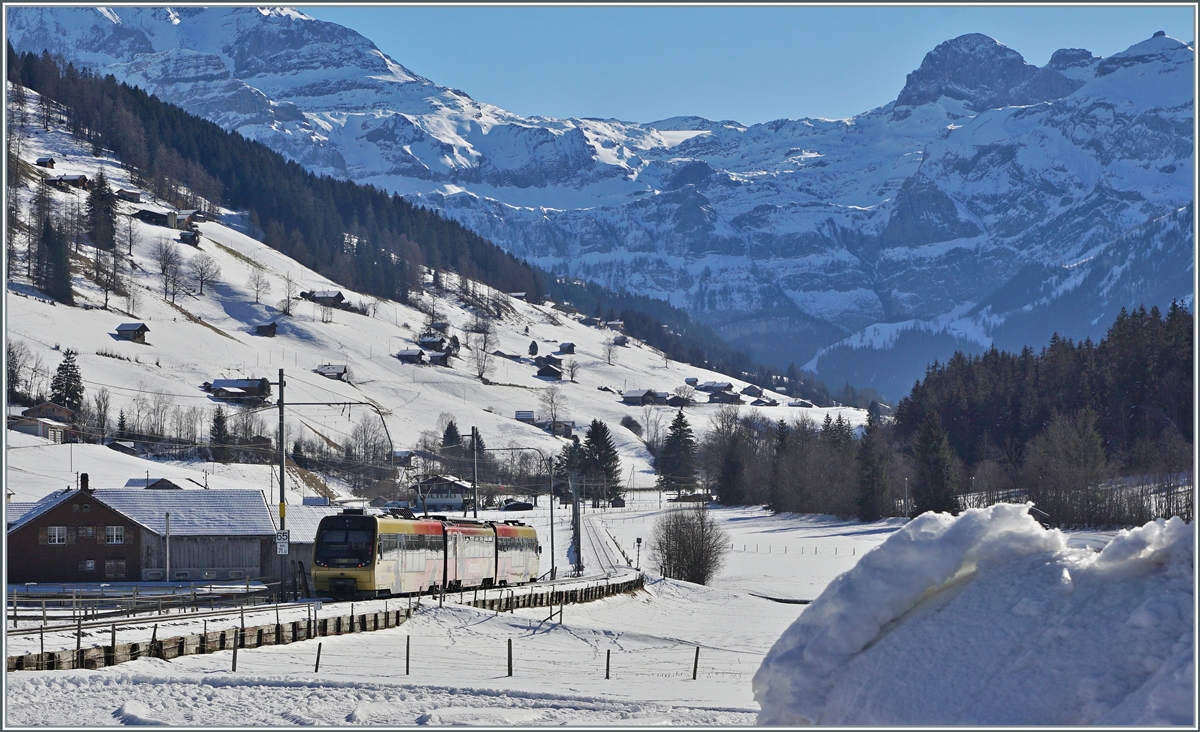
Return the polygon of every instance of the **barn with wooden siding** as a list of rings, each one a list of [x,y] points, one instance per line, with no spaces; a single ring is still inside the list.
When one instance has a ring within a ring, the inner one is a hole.
[[[99,489],[94,498],[135,523],[140,546],[139,579],[146,581],[216,581],[279,576],[274,542],[276,527],[262,491],[251,489],[176,490],[166,491],[139,489]],[[167,514],[169,514],[170,568],[167,568]]]

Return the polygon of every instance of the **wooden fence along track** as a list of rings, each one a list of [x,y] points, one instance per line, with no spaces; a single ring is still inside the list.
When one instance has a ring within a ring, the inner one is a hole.
[[[382,630],[400,626],[411,617],[412,607],[393,611],[365,613],[242,627],[151,640],[69,650],[48,651],[7,657],[7,671],[35,670],[96,669],[148,657],[170,659],[185,655],[204,654],[236,648],[250,648],[286,644],[331,635]],[[644,576],[639,572],[633,579],[617,582],[608,581],[567,589],[526,587],[524,592],[504,590],[498,594],[493,590],[467,598],[463,595],[462,604],[501,612],[519,608],[550,607],[591,601],[640,589],[644,584]],[[442,599],[454,596],[451,592]]]

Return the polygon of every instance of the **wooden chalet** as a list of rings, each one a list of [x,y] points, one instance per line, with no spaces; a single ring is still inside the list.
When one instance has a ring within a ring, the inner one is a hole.
[[[118,199],[134,203],[141,203],[141,192],[134,190],[118,189],[115,194]]]
[[[138,343],[145,344],[145,335],[149,330],[148,326],[140,322],[133,323],[124,323],[117,326],[116,331],[117,336],[123,339]]]
[[[450,323],[445,321],[430,322],[430,330],[439,332],[444,335],[447,334],[450,328]]]
[[[255,333],[257,336],[270,337],[275,337],[277,333],[277,328],[278,326],[277,322],[271,322],[269,323],[256,325],[255,329]]]
[[[451,357],[452,359],[452,353],[438,353],[437,352],[429,354],[429,361],[430,365],[452,368]]]
[[[708,392],[731,391],[733,387],[732,383],[725,381],[706,381],[695,386],[696,391]]]
[[[274,542],[275,525],[261,490],[248,489],[194,490],[149,490],[130,488],[90,490],[86,474],[81,476],[81,489],[56,492],[21,510],[15,521],[10,510],[8,534],[8,570],[10,582],[112,582],[230,580],[279,577]],[[169,516],[170,569],[165,566]]]
[[[302,298],[310,300],[320,305],[337,308],[341,308],[346,300],[341,291],[324,290],[300,294]]]
[[[576,344],[569,342],[559,343],[559,353],[566,355],[573,355],[575,352]]]
[[[536,374],[539,377],[555,380],[562,380],[562,370],[555,366],[547,364],[541,367]]]
[[[316,367],[315,372],[327,378],[340,381],[344,380],[348,371],[347,365],[343,364],[326,364]]]
[[[75,417],[75,412],[69,408],[52,402],[44,402],[35,406],[25,409],[21,413],[21,417],[50,419],[68,423],[73,422]]]
[[[271,394],[270,383],[265,377],[258,379],[217,379],[202,385],[202,389],[209,392],[214,399],[244,403],[256,403],[260,402]]]
[[[535,421],[535,413],[531,410],[517,410],[515,413],[515,420],[532,425]]]
[[[622,395],[622,402],[627,405],[636,406],[640,406],[654,403],[654,392],[651,390],[627,390]]]
[[[194,246],[198,246],[200,241],[200,234],[196,231],[186,230],[180,232],[179,239],[182,243]]]
[[[548,420],[538,420],[533,425],[558,437],[570,438],[574,433],[576,426],[574,421],[559,420],[552,423]]]
[[[148,224],[160,226],[169,226],[169,214],[174,212],[165,212],[148,209],[140,209],[132,215],[137,219]]]
[[[36,159],[35,164],[36,166],[50,169],[54,169],[56,162],[54,158],[50,157],[41,157]]]
[[[407,349],[399,351],[396,356],[401,362],[419,365],[423,365],[427,363],[426,354],[424,350],[418,348],[414,349]]]
[[[429,351],[442,352],[446,350],[448,341],[445,337],[440,335],[427,334],[419,337],[416,344],[421,348]]]
[[[666,399],[666,405],[677,408],[683,408],[692,404],[692,400],[679,395],[672,395]]]
[[[740,395],[725,391],[714,391],[709,394],[708,403],[732,404],[739,405],[745,403]]]
[[[619,346],[628,346],[628,337],[624,335],[618,335],[614,336],[612,340],[614,345]]]

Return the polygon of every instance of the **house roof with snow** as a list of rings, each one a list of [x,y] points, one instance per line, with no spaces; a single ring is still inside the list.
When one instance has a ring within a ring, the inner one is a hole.
[[[9,531],[16,529],[58,505],[71,496],[75,491],[68,489],[49,494],[35,502],[10,503],[6,504],[5,509]]]
[[[144,323],[138,322],[133,323],[123,323],[116,327],[116,333],[126,332],[149,332],[149,328]]]
[[[166,512],[171,514],[171,536],[274,536],[275,524],[261,489],[232,489],[161,491],[138,489],[96,489],[93,494],[96,499],[159,535],[165,534]]]
[[[290,542],[295,543],[310,544],[315,542],[315,536],[321,520],[324,516],[339,514],[343,509],[338,505],[321,505],[289,504],[286,509],[285,520]],[[272,512],[272,518],[278,523],[277,513]],[[174,525],[171,530],[174,534]]]

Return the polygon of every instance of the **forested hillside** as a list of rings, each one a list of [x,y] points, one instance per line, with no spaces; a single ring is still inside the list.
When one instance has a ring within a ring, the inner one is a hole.
[[[873,415],[861,437],[839,420],[775,422],[729,410],[718,416],[696,453],[708,487],[727,504],[765,503],[777,510],[854,515],[864,519],[990,505],[998,501],[1033,501],[1045,523],[1068,527],[1137,525],[1157,516],[1192,517],[1193,315],[1174,303],[1165,316],[1155,308],[1121,312],[1099,344],[1055,337],[1038,353],[1027,347],[1018,354],[991,349],[982,355],[955,354],[946,365],[934,363],[897,408],[894,422]]]
[[[51,101],[66,108],[70,130],[97,150],[113,150],[140,185],[177,207],[202,207],[218,204],[250,212],[250,228],[264,243],[352,289],[401,302],[417,287],[420,267],[452,271],[506,292],[523,291],[535,302],[548,295],[588,312],[626,321],[626,332],[681,360],[738,376],[744,373],[826,404],[830,396],[824,385],[793,370],[790,385],[783,374],[755,365],[747,355],[730,347],[707,327],[693,322],[686,313],[659,300],[558,279],[515,258],[451,220],[376,188],[316,175],[269,149],[109,77],[102,78],[46,54],[18,54],[8,45],[8,80],[38,92],[46,101],[35,113],[41,125],[51,124]]]

